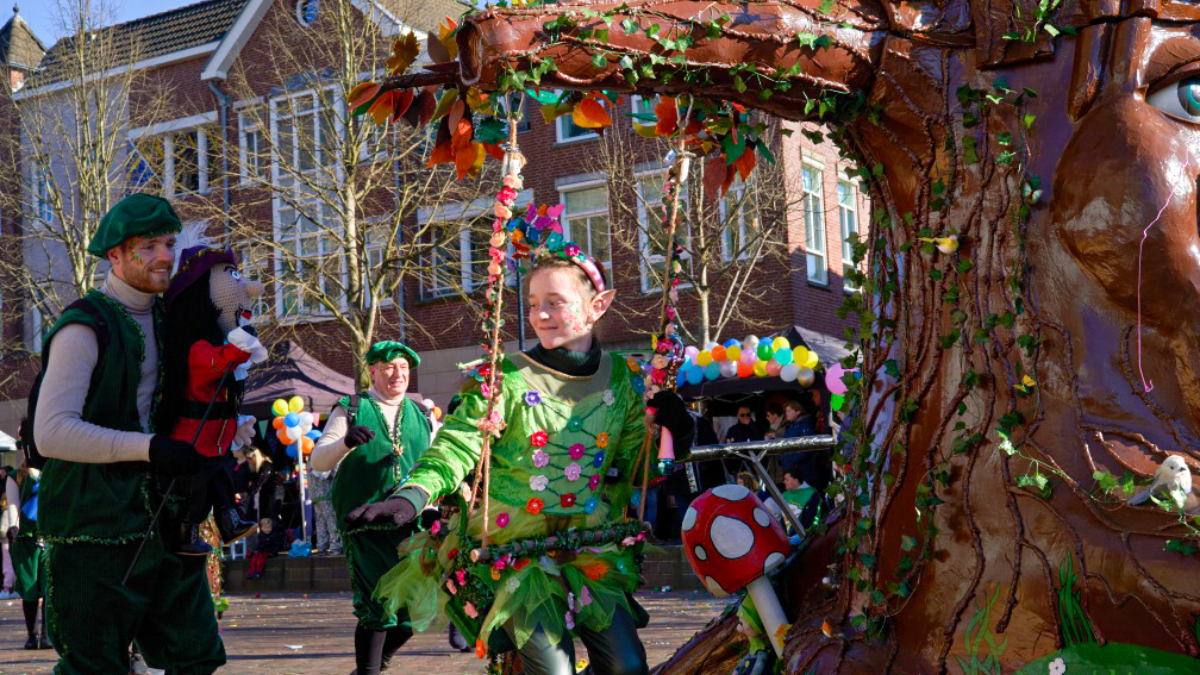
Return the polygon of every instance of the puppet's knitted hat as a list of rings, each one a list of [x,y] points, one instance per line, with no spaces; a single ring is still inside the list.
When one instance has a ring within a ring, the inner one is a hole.
[[[232,250],[228,248],[223,249],[203,246],[196,246],[184,250],[180,256],[178,270],[172,279],[169,287],[164,296],[165,303],[169,307],[175,298],[217,264],[224,263],[236,265],[236,258]]]

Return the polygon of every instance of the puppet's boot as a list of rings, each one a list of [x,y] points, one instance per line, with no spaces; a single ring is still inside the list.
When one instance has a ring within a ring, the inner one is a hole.
[[[200,526],[189,522],[185,520],[180,526],[179,545],[176,550],[176,554],[188,556],[203,556],[207,555],[212,551],[212,547],[204,541],[200,533]]]
[[[222,540],[226,544],[239,540],[253,533],[257,529],[257,524],[251,521],[246,521],[242,519],[236,508],[226,508],[215,515],[216,524]]]

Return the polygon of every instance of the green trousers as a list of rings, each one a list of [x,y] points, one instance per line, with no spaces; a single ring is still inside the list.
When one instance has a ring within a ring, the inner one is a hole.
[[[179,557],[166,550],[160,536],[148,540],[126,586],[121,583],[138,547],[138,542],[126,544],[68,543],[47,546],[45,569],[47,590],[46,611],[48,632],[60,658],[54,675],[127,675],[130,670],[130,645],[135,643],[149,666],[165,670],[168,675],[208,675],[227,662],[218,630],[205,573],[205,557]]]
[[[10,553],[15,574],[15,580],[14,589],[23,601],[36,601],[44,595],[44,575],[42,571],[43,552],[35,537],[18,537],[11,546]]]
[[[361,627],[371,630],[384,630],[397,626],[400,621],[396,615],[388,614],[381,603],[374,599],[373,595],[380,578],[399,563],[398,547],[408,534],[397,530],[361,530],[348,535],[343,534],[343,545],[350,571],[354,611]],[[407,622],[407,616],[401,618]]]

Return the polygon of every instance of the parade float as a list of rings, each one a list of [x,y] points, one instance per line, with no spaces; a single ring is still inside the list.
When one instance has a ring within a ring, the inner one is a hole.
[[[838,0],[700,3],[689,0],[636,0],[491,7],[448,22],[427,43],[435,62],[415,72],[416,40],[399,40],[388,78],[358,89],[353,106],[382,123],[399,120],[437,127],[431,161],[454,163],[461,178],[477,174],[488,156],[504,157],[504,91],[537,98],[548,121],[566,114],[584,128],[604,128],[621,93],[661,96],[653,117],[634,125],[640,135],[666,138],[729,182],[773,158],[760,113],[823,124],[856,168],[876,207],[869,239],[856,249],[866,268],[846,309],[859,322],[845,367],[846,405],[857,411],[844,429],[835,459],[847,472],[830,490],[844,508],[771,570],[783,613],[776,666],[785,673],[1196,673],[1200,649],[1196,499],[1181,481],[1151,484],[1160,465],[1183,463],[1189,478],[1200,457],[1200,232],[1197,227],[1200,123],[1198,5],[1174,1],[1027,0],[900,3]],[[661,673],[728,673],[745,657],[742,620],[733,612],[712,623],[657,670]],[[684,357],[672,341],[672,376]],[[1150,486],[1153,498],[1130,500]]]

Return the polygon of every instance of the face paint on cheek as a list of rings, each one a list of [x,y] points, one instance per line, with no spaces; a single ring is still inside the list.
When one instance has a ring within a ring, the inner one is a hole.
[[[133,258],[134,262],[140,264],[142,261],[140,254],[141,253],[135,252],[134,251]]]
[[[577,302],[572,302],[568,304],[564,317],[568,328],[576,335],[580,335],[584,334],[588,331],[586,317],[584,314],[581,304]]]

